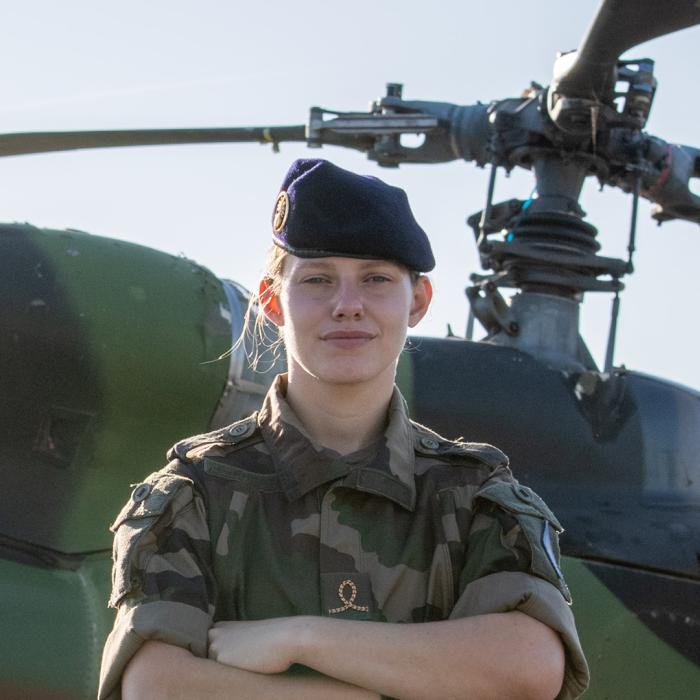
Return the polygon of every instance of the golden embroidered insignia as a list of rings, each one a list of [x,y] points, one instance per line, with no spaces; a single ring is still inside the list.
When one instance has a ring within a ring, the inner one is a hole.
[[[289,206],[289,200],[286,191],[282,190],[279,194],[276,201],[273,218],[273,229],[275,233],[279,233],[284,227],[287,221]]]
[[[358,591],[356,584],[350,579],[346,579],[341,582],[338,588],[338,596],[343,605],[340,607],[329,609],[329,614],[335,614],[343,612],[349,609],[361,612],[369,612],[369,606],[363,606],[355,605],[354,601],[357,597]],[[349,598],[345,595],[348,588],[350,589],[350,594]]]

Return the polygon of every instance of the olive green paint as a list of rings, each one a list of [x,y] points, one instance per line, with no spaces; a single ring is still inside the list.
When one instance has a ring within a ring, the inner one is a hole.
[[[397,366],[396,379],[397,384],[408,405],[409,415],[411,414],[414,404],[414,388],[413,377],[414,373],[413,364],[410,355],[412,351],[411,347],[407,346],[400,355]]]
[[[110,587],[111,558],[108,552],[85,559],[79,569],[73,571],[41,568],[0,559],[0,598],[2,602],[0,645],[0,688],[16,690],[15,697],[47,697],[84,699],[95,698],[102,647],[113,622],[114,614],[106,605]]]
[[[591,685],[585,696],[587,700],[657,700],[661,698],[696,698],[700,682],[700,669],[659,638],[634,615],[580,560],[563,557],[562,568],[574,601],[573,608],[581,641],[591,670]]]
[[[111,536],[106,527],[129,495],[129,484],[138,481],[164,463],[166,449],[178,438],[206,430],[224,388],[228,371],[228,360],[215,361],[231,344],[231,333],[222,283],[204,268],[190,261],[144,247],[74,231],[58,232],[28,227],[27,233],[52,262],[58,286],[82,324],[87,347],[99,375],[101,406],[92,420],[70,468],[80,473],[72,506],[66,509],[52,548],[66,552],[92,551],[110,546]]]

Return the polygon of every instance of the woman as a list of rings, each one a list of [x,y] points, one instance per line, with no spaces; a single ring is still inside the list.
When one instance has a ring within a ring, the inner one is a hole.
[[[558,568],[557,520],[537,496],[513,480],[503,453],[487,445],[448,441],[410,420],[393,378],[407,332],[426,314],[433,290],[425,273],[435,265],[426,235],[414,220],[404,193],[374,178],[358,176],[319,159],[294,162],[282,185],[273,216],[273,251],[258,294],[261,313],[282,331],[289,372],[277,378],[258,413],[227,428],[181,442],[170,452],[171,463],[136,489],[116,522],[114,585],[111,602],[119,612],[104,653],[100,697],[125,697],[327,698],[576,697],[587,685],[587,670],[568,605],[568,591]]]

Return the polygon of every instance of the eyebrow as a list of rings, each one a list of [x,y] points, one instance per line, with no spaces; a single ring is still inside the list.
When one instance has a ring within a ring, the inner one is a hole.
[[[297,268],[303,268],[316,267],[327,268],[333,266],[322,258],[301,258]]]

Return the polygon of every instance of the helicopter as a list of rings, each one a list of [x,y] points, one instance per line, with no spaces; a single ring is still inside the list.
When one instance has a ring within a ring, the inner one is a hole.
[[[499,198],[488,198],[481,171],[481,214],[471,220],[484,269],[470,283],[473,317],[485,326],[489,343],[471,343],[457,337],[444,340],[421,338],[399,368],[399,381],[417,418],[448,434],[488,440],[503,446],[513,459],[516,475],[537,488],[569,528],[562,540],[566,573],[576,599],[576,611],[594,677],[589,697],[690,697],[698,682],[698,494],[694,427],[697,424],[698,394],[624,370],[613,361],[621,349],[608,345],[604,361],[596,364],[579,345],[576,294],[588,298],[596,292],[580,285],[592,284],[606,264],[604,293],[622,295],[623,319],[626,299],[620,285],[629,279],[629,260],[598,260],[591,239],[604,242],[604,231],[594,236],[574,206],[578,200],[577,183],[568,192],[543,192],[542,185],[556,165],[548,164],[539,175],[537,199],[520,193],[520,203],[501,198],[501,180],[493,180]],[[165,446],[210,419],[219,423],[248,412],[266,380],[246,375],[239,365],[235,391],[220,403],[217,393],[226,382],[228,366],[215,365],[195,375],[176,361],[197,346],[198,360],[214,358],[229,342],[246,293],[236,284],[224,284],[190,261],[143,250],[116,240],[103,245],[101,239],[74,231],[44,232],[10,225],[2,227],[5,241],[34,241],[27,269],[45,295],[32,295],[28,302],[39,326],[51,310],[45,300],[65,288],[63,312],[77,304],[87,316],[115,325],[123,345],[111,353],[109,348],[87,346],[105,365],[90,368],[84,351],[70,364],[70,348],[80,347],[80,322],[38,339],[43,342],[32,359],[33,395],[63,376],[69,386],[58,387],[90,411],[60,404],[3,458],[3,471],[22,465],[26,475],[52,466],[29,500],[18,485],[13,504],[3,503],[3,599],[26,621],[30,608],[34,625],[10,624],[1,661],[3,697],[91,696],[96,655],[112,621],[102,602],[107,597],[109,558],[107,524],[129,492],[122,489],[158,464]],[[562,131],[569,135],[556,147],[574,161],[577,149],[584,153],[588,170],[609,186],[635,189],[629,172],[604,172],[605,161],[627,164],[603,137],[615,128],[641,133],[577,86],[562,98],[589,102],[568,107],[546,103],[553,86],[567,72],[556,68],[549,92],[535,85],[527,87],[528,96],[469,106],[461,114],[488,131],[489,118],[530,130],[524,148],[544,148]],[[392,83],[373,111],[352,111],[356,124],[344,133],[364,154],[368,120],[395,130],[371,136],[384,147],[371,154],[380,163],[417,157],[447,117],[445,110],[463,104],[407,101],[398,86]],[[500,303],[499,292],[530,284],[529,291],[563,307],[546,348],[521,345],[534,319],[545,317],[542,304],[520,308]],[[509,234],[534,241],[539,252],[548,246],[536,237],[559,221],[538,222],[523,234],[522,224],[549,195],[565,200],[542,211],[570,209],[557,249],[537,257],[532,248],[514,256]],[[639,90],[640,105],[657,87],[639,53],[635,63],[616,67],[628,77],[627,90]],[[302,132],[292,133],[302,144],[335,145],[338,135],[309,137],[325,120],[352,120],[347,114],[311,112]],[[63,532],[51,531],[52,506],[60,505],[60,482],[73,482],[83,492],[70,503],[74,522],[61,521]],[[40,669],[22,662],[14,649],[36,649],[41,613],[52,621]],[[110,306],[109,269],[132,274],[121,309]],[[124,440],[135,440],[150,447],[153,462],[124,465]],[[494,157],[502,171],[523,166],[537,168],[512,152],[524,144],[508,144]],[[91,452],[78,438],[96,430],[101,417],[95,409],[111,412],[112,420]],[[405,131],[425,134],[425,142],[407,156],[398,137]],[[634,3],[602,2],[596,22],[610,26],[606,15],[625,11]],[[119,406],[119,388],[140,383],[138,398],[144,403]],[[62,263],[52,272],[35,254],[41,247],[50,260],[60,252]],[[553,269],[571,260],[555,256],[579,255],[564,281]],[[254,141],[285,143],[272,129],[254,133]],[[693,3],[667,3],[678,12],[693,13]],[[145,395],[173,400],[169,413]],[[6,396],[21,397],[18,376]],[[26,590],[43,591],[43,599],[28,601]],[[52,649],[71,640],[72,649],[57,655]],[[590,143],[590,124],[597,123],[597,144]],[[103,326],[94,337],[116,341]],[[532,416],[532,401],[550,404]],[[20,448],[30,446],[35,463],[29,463]],[[167,300],[167,306],[152,305],[153,293]],[[17,523],[33,529],[23,541]],[[624,245],[629,245],[628,223],[622,226]],[[70,386],[77,368],[81,372],[78,386]],[[503,240],[497,240],[506,223],[511,230]],[[656,33],[667,31],[653,15]],[[526,127],[516,120],[530,110]],[[18,332],[7,316],[2,325]],[[84,470],[75,469],[75,460],[85,462]],[[574,119],[556,127],[556,118]],[[681,213],[691,221],[696,209]],[[442,377],[435,367],[450,367]]]

